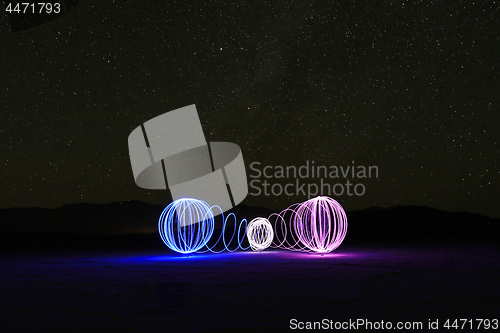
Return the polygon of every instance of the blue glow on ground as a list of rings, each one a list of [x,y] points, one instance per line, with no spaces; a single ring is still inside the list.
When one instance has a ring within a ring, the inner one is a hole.
[[[300,261],[321,260],[356,259],[364,259],[368,257],[368,253],[344,252],[339,252],[323,254],[314,254],[308,253],[277,250],[267,250],[262,252],[246,251],[229,252],[216,254],[212,253],[192,254],[181,254],[177,253],[161,254],[141,256],[133,256],[117,258],[120,261],[143,263],[149,262],[153,263],[182,262],[203,262],[207,264],[214,262],[229,261],[243,263],[250,261],[254,263],[261,260],[266,262],[273,261],[284,261],[296,260]]]

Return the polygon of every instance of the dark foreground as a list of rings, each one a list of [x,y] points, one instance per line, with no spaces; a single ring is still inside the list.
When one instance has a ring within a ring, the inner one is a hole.
[[[423,329],[397,330],[392,331],[428,331],[428,322],[439,320],[440,331],[477,331],[478,319],[500,319],[500,251],[497,245],[459,244],[451,245],[367,245],[345,244],[332,254],[324,256],[280,251],[227,253],[184,256],[174,254],[166,249],[153,248],[140,250],[129,247],[120,250],[105,248],[98,251],[42,249],[38,251],[12,251],[2,254],[0,261],[0,332],[58,331],[77,332],[91,331],[98,332],[118,331],[129,332],[273,332],[290,331],[290,320],[297,319],[296,323],[329,320],[336,322],[364,319],[374,323],[421,322]],[[443,329],[446,319],[471,319],[463,329]],[[360,326],[357,331],[363,331],[367,326]],[[467,329],[472,321],[474,330]],[[492,320],[490,330],[495,326]]]

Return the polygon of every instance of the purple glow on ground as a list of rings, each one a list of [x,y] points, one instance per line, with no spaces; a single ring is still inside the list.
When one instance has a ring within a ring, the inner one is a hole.
[[[371,320],[398,321],[456,318],[497,318],[500,295],[500,253],[498,245],[480,246],[424,246],[370,247],[345,244],[335,252],[324,255],[276,250],[260,252],[238,251],[233,253],[180,255],[167,249],[142,252],[139,248],[129,252],[69,253],[37,253],[21,255],[4,255],[0,261],[0,278],[3,289],[1,306],[4,312],[2,327],[6,332],[29,331],[74,331],[75,323],[84,327],[81,331],[117,330],[164,331],[167,326],[169,332],[210,332],[226,330],[256,332],[279,332],[288,330],[288,322],[292,316],[306,320],[320,320],[324,318],[343,320],[366,318]]]
[[[209,265],[213,260],[215,265],[224,262],[233,262],[238,265],[243,264],[279,262],[304,262],[310,260],[328,262],[332,264],[343,262],[360,261],[372,259],[383,256],[383,252],[375,251],[370,251],[350,250],[324,254],[292,251],[277,249],[271,250],[270,249],[261,252],[253,251],[241,251],[218,253],[192,253],[188,254],[172,253],[165,254],[157,253],[148,255],[132,256],[118,256],[110,259],[117,263],[158,264],[162,263],[189,262],[204,264]]]

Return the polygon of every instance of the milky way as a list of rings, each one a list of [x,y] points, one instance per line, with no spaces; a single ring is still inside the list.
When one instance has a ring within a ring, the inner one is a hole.
[[[143,122],[165,112],[195,103],[208,141],[236,142],[241,148],[247,168],[253,162],[275,166],[300,166],[311,160],[318,165],[378,165],[379,177],[364,180],[365,195],[334,197],[348,210],[377,206],[424,205],[452,211],[469,211],[500,218],[499,193],[499,50],[500,41],[499,6],[495,1],[340,1],[239,1],[231,6],[218,1],[109,1],[83,0],[63,17],[28,30],[12,33],[5,18],[0,24],[0,75],[1,141],[2,146],[0,208],[23,206],[54,207],[77,202],[101,203],[136,200],[167,205],[170,199],[168,192],[140,190],[134,183],[127,148],[127,134]],[[248,196],[244,203],[278,210],[308,198],[300,195],[263,196]],[[272,179],[284,185],[292,179]]]

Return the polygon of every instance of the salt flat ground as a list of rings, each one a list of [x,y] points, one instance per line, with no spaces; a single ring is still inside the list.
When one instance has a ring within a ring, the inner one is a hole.
[[[113,331],[136,332],[271,332],[290,331],[290,319],[305,322],[327,319],[337,321],[364,319],[372,321],[422,321],[426,332],[429,319],[443,324],[446,319],[500,319],[500,251],[497,245],[454,245],[342,246],[331,254],[322,255],[273,250],[257,253],[249,251],[235,253],[180,255],[167,251],[147,251],[135,250],[91,252],[79,251],[49,251],[3,254],[0,259],[0,332],[28,332],[32,331],[103,332]]]

